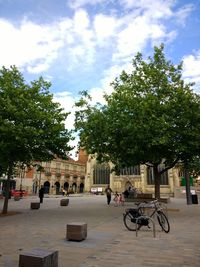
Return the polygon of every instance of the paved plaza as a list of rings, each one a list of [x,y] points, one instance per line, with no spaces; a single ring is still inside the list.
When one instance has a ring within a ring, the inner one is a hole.
[[[168,214],[171,227],[171,231],[167,234],[162,231],[156,222],[156,236],[154,239],[152,229],[142,227],[137,236],[135,232],[131,232],[126,229],[123,223],[123,213],[125,209],[132,206],[132,203],[128,203],[123,207],[115,207],[113,201],[110,206],[107,205],[105,196],[74,195],[69,197],[69,206],[60,206],[60,198],[51,197],[45,198],[39,210],[30,210],[30,203],[39,200],[37,196],[32,196],[24,198],[19,201],[9,200],[9,212],[14,211],[18,214],[2,217],[0,215],[0,267],[18,267],[19,255],[21,252],[38,248],[50,250],[57,250],[59,253],[58,259],[60,267],[112,267],[116,266],[133,267],[200,267],[200,204],[196,205],[186,205],[186,199],[172,199],[167,205],[169,209]],[[66,240],[66,225],[72,222],[86,222],[88,227],[87,232],[87,237],[84,241],[78,242]],[[2,211],[3,200],[0,200],[0,208]]]

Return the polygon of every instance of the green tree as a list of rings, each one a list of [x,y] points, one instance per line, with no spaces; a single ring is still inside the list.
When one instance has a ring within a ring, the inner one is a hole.
[[[52,160],[56,156],[67,158],[69,152],[72,148],[68,144],[72,138],[72,134],[66,129],[64,124],[68,114],[63,111],[59,104],[54,102],[52,94],[49,91],[51,84],[43,80],[43,77],[29,83],[31,84],[26,83],[22,75],[16,67],[13,66],[9,69],[3,67],[0,71],[0,163],[2,170],[7,176],[6,191],[6,195],[2,212],[7,214],[9,196],[10,180],[13,174],[15,166],[19,163],[24,164],[30,164],[33,160],[44,161]]]
[[[153,168],[155,181],[155,197],[160,198],[160,186],[161,174],[175,166],[177,162],[188,162],[195,155],[199,154],[200,135],[199,137],[200,125],[200,97],[192,91],[193,84],[186,84],[181,77],[182,73],[182,64],[175,65],[170,61],[166,60],[164,53],[164,46],[154,47],[154,56],[144,60],[139,52],[132,61],[133,71],[129,74],[123,71],[120,76],[112,83],[113,87],[113,92],[109,95],[105,95],[106,104],[92,106],[87,92],[82,92],[82,96],[76,104],[78,109],[76,113],[75,127],[80,134],[80,145],[84,147],[88,153],[95,154],[96,152],[98,160],[105,161],[111,161],[115,166],[115,171],[122,167],[131,166],[138,164],[145,164]],[[159,168],[161,164],[164,168]]]

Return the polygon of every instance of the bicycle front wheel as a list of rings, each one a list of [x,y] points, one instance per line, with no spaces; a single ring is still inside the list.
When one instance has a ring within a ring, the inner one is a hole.
[[[169,221],[168,220],[166,216],[162,211],[158,211],[157,219],[158,219],[159,224],[164,232],[169,233],[170,229]]]
[[[136,224],[137,223],[133,222],[133,218],[131,214],[128,212],[125,214],[124,213],[123,220],[124,224],[126,228],[130,231],[136,231]],[[137,224],[137,230],[139,230],[141,226]]]

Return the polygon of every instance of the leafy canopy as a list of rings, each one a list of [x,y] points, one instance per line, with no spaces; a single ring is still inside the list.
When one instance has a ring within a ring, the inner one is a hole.
[[[80,145],[84,147],[91,154],[97,153],[99,160],[114,162],[116,169],[126,166],[132,166],[136,164],[146,164],[158,169],[159,164],[164,164],[165,168],[159,173],[161,173],[172,167],[178,162],[187,160],[188,161],[195,155],[199,155],[200,134],[200,97],[192,91],[193,84],[184,82],[182,78],[182,64],[175,65],[166,59],[164,53],[164,46],[154,47],[154,56],[144,60],[141,53],[138,53],[132,61],[133,71],[129,74],[123,71],[119,77],[112,83],[113,87],[113,92],[109,95],[105,95],[106,105],[90,105],[90,97],[86,92],[82,92],[82,96],[76,104],[77,108],[75,124],[76,129],[80,134]]]
[[[51,84],[40,78],[27,84],[22,75],[16,67],[13,66],[9,69],[3,67],[0,71],[0,155],[0,164],[6,173],[8,167],[18,162],[25,163],[29,163],[34,160],[44,161],[53,159],[56,156],[67,157],[68,153],[72,148],[68,144],[72,137],[71,133],[65,128],[65,121],[69,113],[64,113],[59,104],[54,102],[52,96],[49,91]]]

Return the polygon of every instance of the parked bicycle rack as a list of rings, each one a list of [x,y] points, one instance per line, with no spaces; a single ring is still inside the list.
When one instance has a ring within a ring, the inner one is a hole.
[[[136,238],[138,234],[138,221],[141,220],[148,220],[149,221],[150,220],[152,222],[153,226],[153,233],[154,239],[156,237],[155,224],[154,220],[150,217],[146,215],[142,215],[136,218],[136,223],[135,228],[136,226]]]

